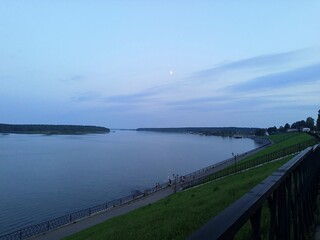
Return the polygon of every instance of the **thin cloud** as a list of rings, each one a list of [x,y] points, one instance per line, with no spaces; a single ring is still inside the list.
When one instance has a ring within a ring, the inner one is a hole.
[[[279,73],[270,74],[252,79],[244,83],[238,84],[227,88],[228,90],[237,91],[254,91],[258,90],[276,88],[304,84],[320,80],[320,63],[312,65]]]
[[[85,75],[79,74],[71,76],[68,78],[60,80],[62,82],[68,83],[73,82],[81,82],[85,80],[86,79]]]
[[[149,100],[153,97],[159,94],[166,92],[170,90],[170,86],[166,85],[162,85],[164,86],[159,86],[147,89],[144,90],[136,93],[130,94],[123,94],[106,97],[103,98],[104,101],[108,103],[131,103],[135,102],[135,103],[144,101]]]
[[[239,97],[231,99],[226,99],[225,97],[225,101],[211,102],[203,102],[199,103],[196,98],[192,101],[197,104],[188,104],[173,106],[173,109],[177,111],[203,112],[207,111],[220,112],[237,111],[235,110],[239,109],[243,110],[252,108],[252,101],[254,101],[254,107],[257,108],[269,103],[268,99],[265,99],[261,97],[249,98],[243,98]]]
[[[226,95],[223,95],[223,96],[216,97],[218,96],[213,96],[197,98],[185,99],[187,100],[172,101],[168,102],[167,105],[172,106],[180,106],[187,105],[187,106],[203,104],[210,103],[221,103],[229,101],[234,101],[238,99],[239,98],[233,97],[226,97]]]
[[[196,72],[191,78],[195,79],[200,78],[204,78],[213,77],[220,74],[228,71],[252,69],[264,68],[281,65],[303,60],[304,59],[308,59],[313,57],[310,55],[317,55],[312,52],[312,48],[303,49],[292,51],[280,53],[264,55],[257,56],[250,58],[240,60],[222,64],[212,68]],[[318,52],[316,48],[317,53]]]
[[[170,87],[171,86],[165,85],[161,86],[146,89],[142,91],[130,94],[123,94],[108,96],[106,97],[97,92],[93,92],[89,91],[77,94],[78,95],[71,98],[75,101],[83,102],[88,101],[94,101],[101,102],[109,104],[117,105],[118,104],[132,104],[141,103],[152,100],[153,97],[164,92],[169,91]]]
[[[89,92],[80,93],[76,96],[72,98],[75,101],[83,102],[86,101],[91,101],[95,100],[100,99],[100,94],[96,92],[92,92],[88,91]]]
[[[86,78],[85,77],[84,75],[75,75],[71,77],[70,80],[71,81],[82,81]]]

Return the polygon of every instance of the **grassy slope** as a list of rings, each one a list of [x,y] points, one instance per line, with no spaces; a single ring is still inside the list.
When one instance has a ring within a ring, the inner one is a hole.
[[[313,139],[313,137],[306,133],[301,133],[295,132],[297,133],[287,133],[269,136],[269,139],[271,139],[273,143],[271,146],[243,160],[243,161],[247,161],[256,158],[270,153],[276,151],[280,150],[284,148],[292,146],[298,144],[298,143]]]
[[[136,210],[127,214],[117,217],[76,234],[65,239],[184,239],[217,214],[234,201],[240,197],[273,172],[291,158],[291,157],[275,162],[232,176],[197,187],[171,196],[156,203]],[[271,136],[275,144],[271,148],[278,149],[295,144],[301,141],[307,140],[309,136],[305,134],[293,134]]]

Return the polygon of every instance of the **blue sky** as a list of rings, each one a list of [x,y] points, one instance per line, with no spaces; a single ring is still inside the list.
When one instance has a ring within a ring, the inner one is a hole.
[[[59,1],[36,1],[0,0],[0,122],[9,123],[86,124],[100,125],[113,128],[204,126],[237,126],[260,127],[279,126],[311,116],[315,119],[320,106],[320,1],[133,1]]]

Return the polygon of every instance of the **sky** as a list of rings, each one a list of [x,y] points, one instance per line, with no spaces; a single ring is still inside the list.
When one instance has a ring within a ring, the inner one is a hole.
[[[25,124],[69,124],[96,125],[114,128],[161,127],[263,127],[278,126],[304,119],[310,116],[316,119],[320,104],[320,1],[245,1],[187,1],[150,1],[54,0],[0,0],[0,123]]]

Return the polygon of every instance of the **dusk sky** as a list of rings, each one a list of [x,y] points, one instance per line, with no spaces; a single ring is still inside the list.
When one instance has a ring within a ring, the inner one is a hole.
[[[134,1],[70,0],[66,1],[0,0],[0,123],[68,124],[97,125],[114,128],[208,126],[217,127],[263,127],[278,126],[304,119],[310,116],[316,119],[320,104],[320,1]]]

